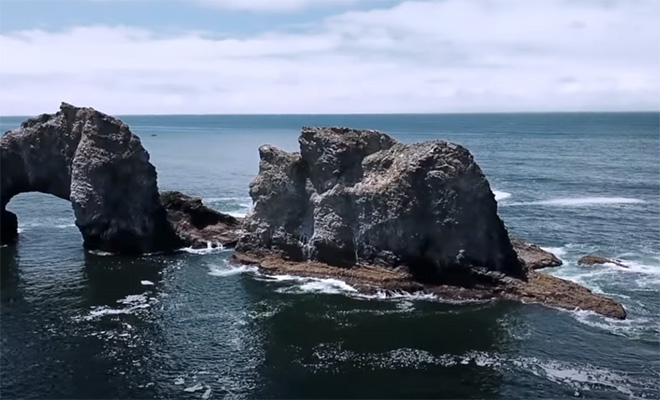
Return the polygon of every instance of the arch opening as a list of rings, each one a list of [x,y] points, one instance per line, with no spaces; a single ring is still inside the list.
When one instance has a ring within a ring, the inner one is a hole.
[[[18,240],[18,218],[5,207],[15,195],[28,192],[46,193],[70,201],[76,224],[82,234],[85,248],[116,253],[144,253],[173,248],[179,241],[167,221],[166,212],[160,203],[156,170],[149,160],[149,154],[142,146],[139,138],[130,131],[128,126],[118,119],[89,108],[80,108],[64,103],[56,114],[45,114],[24,121],[19,128],[5,133],[0,139],[0,212],[0,240],[4,245]]]

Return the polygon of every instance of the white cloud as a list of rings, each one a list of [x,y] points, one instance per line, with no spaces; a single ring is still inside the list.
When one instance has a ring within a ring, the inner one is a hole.
[[[359,0],[195,0],[197,4],[204,6],[223,9],[228,9],[252,11],[279,12],[287,12],[300,10],[314,6],[344,5],[357,2]],[[364,2],[368,0],[360,0]]]
[[[199,33],[166,35],[132,27],[78,27],[62,32],[25,31],[0,36],[0,114],[32,114],[54,110],[61,101],[93,106],[110,113],[321,113],[607,110],[660,109],[660,29],[657,24],[660,2],[654,0],[609,2],[448,0],[436,2],[407,2],[388,9],[350,12],[320,20],[299,33],[269,32],[245,38],[217,38]]]

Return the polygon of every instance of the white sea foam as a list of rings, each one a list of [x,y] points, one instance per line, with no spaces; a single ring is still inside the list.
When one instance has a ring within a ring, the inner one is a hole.
[[[644,203],[644,200],[634,198],[616,197],[584,197],[578,198],[561,198],[527,202],[515,202],[506,204],[509,206],[536,205],[543,206],[568,207],[604,206],[626,204],[633,204]]]
[[[590,391],[593,385],[606,386],[630,397],[640,398],[643,397],[641,393],[635,393],[633,386],[639,387],[650,386],[645,382],[634,382],[634,378],[624,373],[603,368],[596,367],[589,364],[582,364],[572,363],[555,360],[545,360],[532,357],[530,358],[517,358],[510,361],[514,366],[555,383],[565,385],[577,391]]]
[[[318,278],[304,277],[292,275],[263,275],[259,274],[257,279],[276,282],[285,282],[293,285],[276,290],[281,293],[310,293],[343,294],[357,299],[372,300],[383,300],[400,301],[404,303],[412,301],[432,301],[447,304],[454,304],[458,305],[487,303],[490,300],[466,299],[461,300],[444,298],[432,293],[421,292],[390,291],[380,290],[372,294],[367,294],[359,292],[356,288],[341,280],[332,278]]]
[[[319,278],[297,277],[286,275],[273,276],[273,278],[279,282],[286,281],[293,281],[298,283],[296,285],[286,288],[278,289],[279,292],[286,293],[322,293],[329,294],[352,293],[356,293],[359,291],[342,280],[327,278]]]
[[[641,398],[645,396],[644,390],[653,391],[656,383],[629,375],[624,372],[597,367],[587,363],[576,363],[536,357],[512,357],[508,355],[479,351],[470,351],[461,355],[447,354],[434,354],[424,350],[412,348],[402,348],[378,354],[365,354],[342,349],[340,344],[321,344],[314,350],[313,357],[319,361],[305,366],[314,369],[333,369],[340,365],[349,361],[358,365],[376,369],[418,368],[427,365],[449,366],[474,365],[499,371],[506,370],[514,370],[518,373],[531,374],[538,377],[569,388],[577,393],[590,391],[597,386],[609,387],[629,397]]]
[[[143,293],[144,294],[130,295],[127,296],[122,299],[117,300],[117,303],[122,304],[128,305],[132,305],[143,304],[148,303],[148,297]]]
[[[416,292],[411,293],[402,291],[388,291],[380,290],[373,294],[360,294],[356,297],[367,299],[388,300],[403,300],[407,301],[412,300],[422,300],[429,301],[434,300],[439,300],[439,297],[432,293]]]
[[[122,299],[117,300],[117,303],[125,307],[118,307],[116,308],[108,306],[101,306],[93,307],[87,315],[81,317],[73,318],[76,320],[91,320],[110,315],[133,314],[140,310],[149,308],[155,300],[151,301],[145,294],[139,294],[137,295],[129,295]]]
[[[634,272],[652,275],[660,276],[660,262],[654,265],[646,263],[641,263],[641,262],[629,260],[621,258],[619,261],[630,268],[623,268],[616,266],[615,267],[623,270],[629,272]]]
[[[566,256],[566,249],[563,247],[541,247],[541,249],[542,249],[549,252],[553,254],[558,258],[564,261],[564,257]]]
[[[116,254],[109,252],[107,252],[99,250],[87,250],[88,253],[93,255],[100,256],[113,256]]]
[[[500,201],[507,199],[511,197],[511,193],[509,193],[507,192],[494,190],[493,192],[495,196],[495,200],[499,202]]]
[[[230,251],[230,249],[226,249],[221,243],[215,243],[207,242],[207,248],[191,248],[193,247],[181,248],[180,251],[181,251],[193,254],[198,254],[203,255],[208,254],[219,253],[227,251]]]
[[[210,270],[208,274],[214,276],[224,277],[237,275],[245,273],[254,273],[258,271],[258,267],[254,266],[243,265],[237,266],[229,266],[225,265],[221,266],[215,265],[209,265]]]
[[[589,310],[572,310],[558,309],[567,313],[576,320],[581,323],[589,326],[607,331],[613,334],[631,339],[637,339],[646,332],[653,330],[657,333],[660,333],[660,328],[655,324],[650,324],[651,320],[647,318],[643,317],[628,318],[624,320],[620,320],[608,318]]]
[[[343,281],[335,279],[320,279],[318,280],[314,280],[303,284],[299,286],[300,290],[307,292],[334,293],[351,292],[357,292],[357,289],[349,285]]]

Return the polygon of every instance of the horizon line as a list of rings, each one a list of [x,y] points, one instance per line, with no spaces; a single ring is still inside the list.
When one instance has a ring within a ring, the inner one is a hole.
[[[523,114],[615,114],[638,113],[656,113],[660,114],[660,109],[654,110],[636,110],[582,111],[483,111],[485,112],[473,111],[443,112],[385,112],[363,113],[192,113],[170,114],[165,113],[159,114],[148,113],[144,114],[132,113],[128,114],[124,113],[108,113],[95,108],[98,111],[105,114],[120,117],[143,116],[247,116],[378,116],[397,115],[401,116],[406,115],[500,115]],[[29,114],[0,115],[0,118],[14,117],[28,118],[50,113]]]

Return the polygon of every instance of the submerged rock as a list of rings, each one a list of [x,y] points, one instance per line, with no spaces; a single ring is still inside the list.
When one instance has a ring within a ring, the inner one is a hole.
[[[613,264],[619,267],[626,268],[630,267],[618,260],[607,258],[599,255],[595,255],[591,254],[593,255],[588,255],[584,256],[578,260],[578,265],[589,266],[607,264]]]
[[[517,239],[511,240],[514,249],[522,260],[527,268],[535,270],[544,268],[561,266],[563,262],[553,254],[543,249],[536,245]]]
[[[301,153],[287,153],[267,144],[259,149],[261,159],[259,174],[250,185],[250,193],[254,203],[253,212],[246,218],[246,232],[238,242],[238,251],[266,254],[276,254],[294,261],[317,261],[337,266],[374,265],[389,267],[405,266],[420,280],[435,282],[469,279],[474,267],[523,278],[525,271],[512,247],[505,226],[497,214],[497,204],[486,178],[468,151],[460,145],[439,141],[405,145],[380,132],[355,130],[347,128],[304,128],[299,139]]]
[[[57,114],[45,114],[24,121],[19,128],[4,134],[0,140],[1,185],[0,190],[3,242],[11,238],[12,222],[5,208],[12,197],[20,193],[34,191],[50,194],[71,201],[77,226],[82,233],[85,248],[116,253],[145,253],[175,247],[178,240],[167,222],[164,209],[160,206],[154,166],[149,161],[149,155],[139,140],[122,121],[90,108],[79,108],[63,102]]]
[[[243,221],[229,215],[224,214],[204,206],[201,199],[192,197],[176,191],[161,192],[160,201],[167,212],[167,218],[181,240],[193,247],[207,247],[208,243],[213,246],[220,245],[226,247],[233,247],[237,242]]]
[[[459,145],[438,141],[404,145],[382,133],[344,128],[304,128],[299,139],[301,153],[288,153],[269,145],[261,146],[259,173],[250,186],[250,194],[254,202],[253,210],[247,218],[233,259],[241,263],[258,265],[265,273],[341,278],[361,291],[397,290],[430,292],[454,298],[497,298],[533,302],[570,309],[579,308],[590,310],[615,318],[625,318],[625,310],[619,304],[574,283],[532,271],[536,268],[561,264],[560,260],[536,246],[518,241],[511,242],[504,224],[497,214],[497,204],[487,179],[468,151]]]

